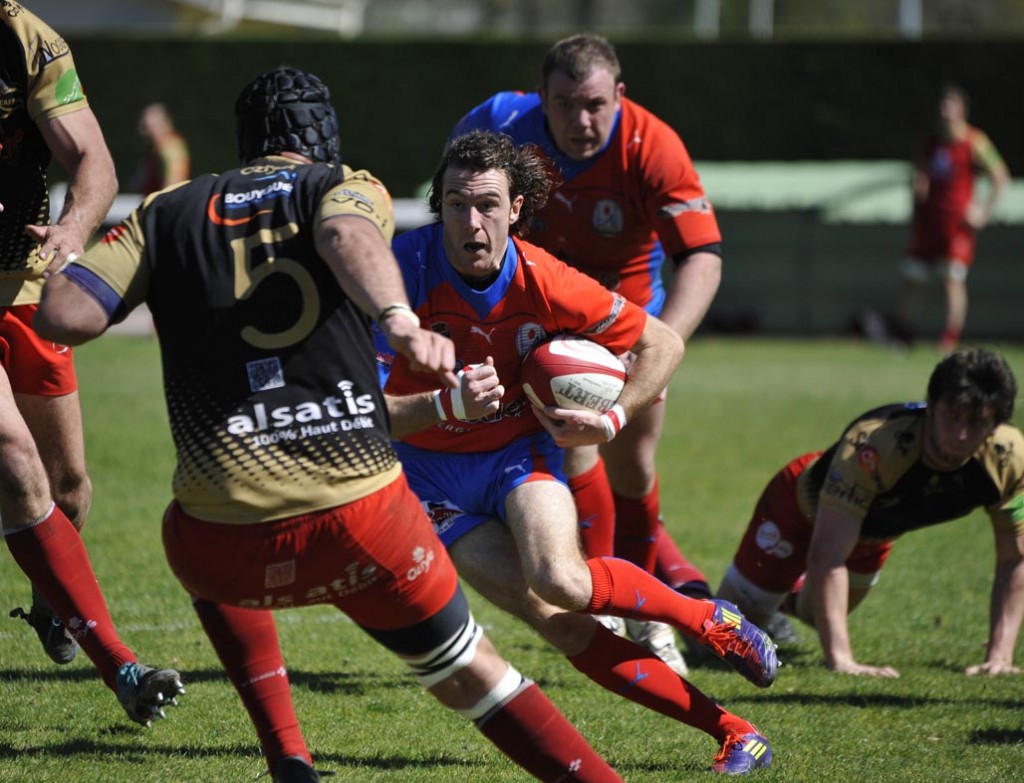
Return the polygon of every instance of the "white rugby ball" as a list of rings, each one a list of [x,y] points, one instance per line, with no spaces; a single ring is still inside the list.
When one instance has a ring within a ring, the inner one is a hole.
[[[626,370],[621,360],[610,351],[594,341],[575,335],[560,335],[532,349],[524,360],[522,368],[523,390],[532,403],[540,407],[553,405],[561,408],[585,410],[601,413],[611,408],[617,401],[626,380]]]

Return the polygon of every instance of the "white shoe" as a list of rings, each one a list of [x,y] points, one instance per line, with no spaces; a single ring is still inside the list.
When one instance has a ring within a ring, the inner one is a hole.
[[[594,618],[602,625],[616,635],[624,638],[626,634],[626,627],[625,620],[621,617],[610,615],[594,615]]]
[[[648,649],[663,661],[677,674],[682,677],[687,675],[689,670],[684,658],[676,643],[676,638],[674,628],[666,623],[651,621],[625,620],[627,635],[635,641]]]

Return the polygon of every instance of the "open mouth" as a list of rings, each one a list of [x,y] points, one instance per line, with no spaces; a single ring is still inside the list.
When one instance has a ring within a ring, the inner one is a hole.
[[[485,249],[484,243],[480,242],[466,242],[463,246],[464,250],[470,253],[476,253],[481,251]]]

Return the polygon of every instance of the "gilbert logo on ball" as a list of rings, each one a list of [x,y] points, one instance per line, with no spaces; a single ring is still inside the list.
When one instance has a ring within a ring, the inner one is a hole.
[[[540,407],[551,405],[562,408],[584,410],[602,413],[611,408],[617,401],[625,382],[626,371],[618,357],[596,342],[575,335],[561,335],[534,348],[524,360],[522,370],[523,390],[532,403]]]

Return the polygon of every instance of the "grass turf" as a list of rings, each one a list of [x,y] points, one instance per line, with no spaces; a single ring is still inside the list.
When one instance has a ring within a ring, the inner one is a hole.
[[[0,782],[252,781],[264,768],[250,723],[161,554],[158,523],[169,496],[173,457],[166,425],[155,342],[146,338],[111,336],[78,351],[88,456],[96,497],[84,538],[121,635],[148,663],[179,668],[189,689],[180,706],[148,731],[129,722],[84,657],[61,669],[44,658],[29,627],[9,620],[0,630]],[[783,656],[784,666],[774,688],[760,692],[730,671],[704,668],[690,676],[701,689],[756,723],[772,742],[776,762],[755,777],[764,781],[999,781],[1019,779],[1024,735],[1024,677],[967,679],[961,672],[984,657],[993,556],[992,537],[983,513],[966,519],[909,535],[897,545],[878,587],[850,621],[855,652],[862,662],[893,665],[903,673],[900,680],[855,679],[828,673],[810,630],[798,626],[803,641]],[[658,454],[664,517],[685,551],[716,583],[728,564],[757,496],[768,478],[792,456],[828,445],[854,415],[881,403],[921,398],[937,354],[923,347],[900,357],[879,346],[841,341],[699,339],[693,342],[669,392],[666,431]],[[279,628],[303,728],[320,767],[336,771],[336,781],[433,783],[528,780],[464,721],[448,713],[418,688],[404,668],[332,608],[318,607],[278,613]],[[505,655],[540,685],[630,783],[708,779],[715,744],[707,736],[625,702],[586,680],[527,629],[471,595],[475,613]],[[28,585],[10,557],[0,560],[0,606],[28,605]],[[1020,378],[1024,379],[1024,350],[1002,347]]]

